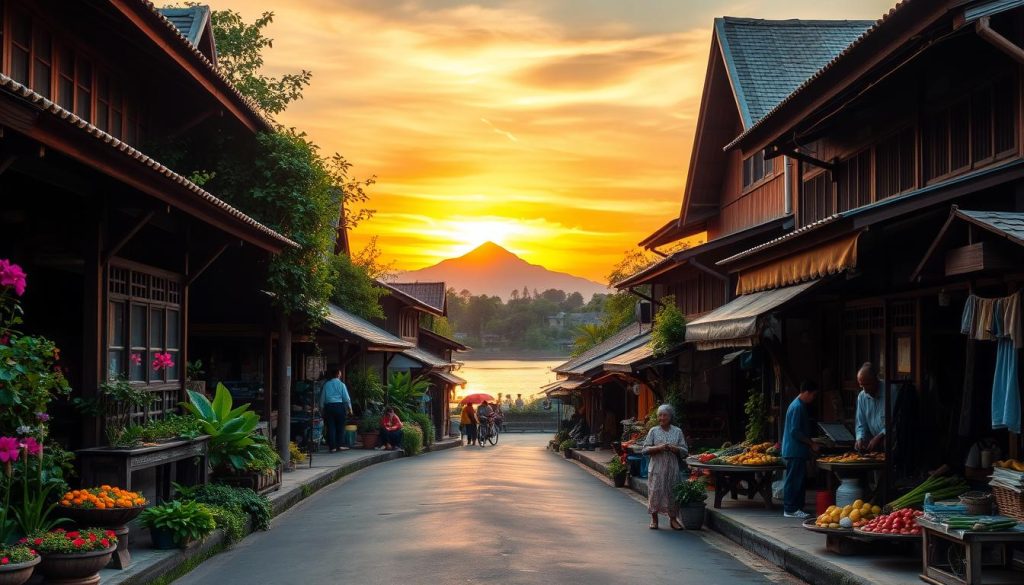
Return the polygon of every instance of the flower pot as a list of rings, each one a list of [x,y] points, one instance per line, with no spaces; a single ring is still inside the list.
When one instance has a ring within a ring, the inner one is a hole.
[[[615,487],[620,488],[625,487],[627,482],[628,474],[624,471],[613,476],[613,480]]]
[[[94,585],[100,582],[98,572],[108,564],[116,547],[112,546],[103,550],[71,554],[41,554],[42,560],[38,568],[39,572],[46,577],[45,583],[68,585]]]
[[[36,566],[41,562],[41,557],[38,556],[31,560],[21,563],[4,565],[0,566],[0,585],[22,585],[31,578]]]
[[[179,548],[179,546],[174,540],[174,535],[169,529],[161,528],[151,528],[150,532],[153,548],[160,550],[169,550]]]
[[[377,444],[379,436],[379,431],[365,431],[360,434],[360,440],[364,449],[373,449]]]
[[[117,569],[127,569],[131,563],[131,557],[128,548],[128,537],[129,529],[127,524],[134,519],[144,510],[146,506],[138,506],[130,508],[92,509],[61,506],[59,508],[61,514],[67,517],[77,526],[81,528],[90,527],[102,527],[115,531],[118,539],[117,549],[109,567]]]
[[[566,459],[571,459],[572,457],[572,449],[570,448],[566,448],[561,451]]]
[[[704,524],[706,513],[706,506],[704,502],[695,502],[687,504],[681,506],[678,516],[681,523],[685,529],[692,530],[700,530]]]

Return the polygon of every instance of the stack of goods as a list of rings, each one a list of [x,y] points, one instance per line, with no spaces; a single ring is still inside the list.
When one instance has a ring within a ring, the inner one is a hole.
[[[885,453],[865,453],[849,452],[844,454],[822,457],[818,459],[819,462],[828,463],[852,463],[875,462],[885,462]]]
[[[943,520],[942,524],[953,530],[959,530],[975,532],[994,531],[1007,531],[1015,529],[1018,525],[1018,521],[1014,519],[1002,516],[955,516]]]
[[[996,461],[992,477],[989,483],[1001,514],[1020,520],[1024,520],[1024,463],[1013,459],[1002,461]]]
[[[909,508],[904,508],[890,514],[878,516],[878,517],[857,529],[868,534],[877,534],[911,536],[920,534],[921,530],[917,523],[917,518],[923,515],[923,512]]]
[[[828,508],[826,512],[816,518],[815,525],[820,528],[843,529],[850,529],[867,525],[872,520],[881,512],[881,508],[857,499],[853,504],[841,508],[833,505]]]
[[[752,446],[744,452],[724,459],[728,465],[737,465],[758,466],[779,464],[782,459],[776,455],[774,443],[766,442]]]

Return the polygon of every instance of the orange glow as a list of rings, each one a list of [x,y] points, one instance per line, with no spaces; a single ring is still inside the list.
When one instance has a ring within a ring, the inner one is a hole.
[[[312,87],[278,121],[307,131],[327,153],[340,152],[353,162],[358,176],[377,175],[371,205],[379,214],[350,235],[356,249],[376,235],[387,260],[395,260],[397,269],[414,269],[458,255],[489,239],[503,245],[528,261],[601,281],[623,253],[679,212],[707,59],[713,18],[725,14],[766,18],[878,18],[894,0],[795,0],[785,3],[742,0],[701,1],[693,0],[552,0],[500,1],[411,0],[399,2],[368,0],[212,0],[213,9],[234,8],[249,22],[263,11],[274,11],[276,20],[267,31],[275,42],[266,55],[267,73],[275,75],[303,68],[313,71]]]

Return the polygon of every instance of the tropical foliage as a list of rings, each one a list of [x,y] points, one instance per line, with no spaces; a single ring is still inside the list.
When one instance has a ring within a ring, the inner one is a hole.
[[[212,403],[202,394],[192,391],[188,392],[190,402],[181,405],[198,419],[203,433],[210,436],[209,451],[210,466],[215,470],[236,472],[249,469],[254,462],[259,461],[270,448],[265,439],[255,433],[259,420],[257,415],[249,410],[249,403],[233,409],[233,400],[229,391],[223,384],[218,384]]]
[[[413,377],[409,371],[393,371],[389,377],[387,389],[389,403],[403,413],[415,413],[421,411],[424,396],[430,387],[427,379],[421,376]]]
[[[676,348],[685,341],[686,323],[684,315],[675,302],[675,297],[670,295],[661,299],[662,304],[657,313],[651,334],[651,346],[655,355],[663,355]]]
[[[193,541],[202,539],[213,531],[216,527],[216,520],[210,510],[206,505],[193,501],[174,500],[160,505],[148,508],[141,513],[138,519],[143,526],[152,530],[164,530],[170,532],[175,543],[179,546],[184,546]]]

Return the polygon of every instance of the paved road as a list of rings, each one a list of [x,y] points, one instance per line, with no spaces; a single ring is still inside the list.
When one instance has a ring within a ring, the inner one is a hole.
[[[505,435],[497,448],[464,447],[374,466],[320,492],[274,521],[271,531],[253,535],[234,548],[211,559],[177,582],[185,585],[328,584],[446,585],[471,583],[536,585],[553,583],[582,585],[686,583],[703,584],[750,584],[777,581],[779,577],[760,573],[719,549],[707,535],[666,530],[650,531],[645,510],[634,499],[590,476],[587,471],[544,450],[548,435]]]

